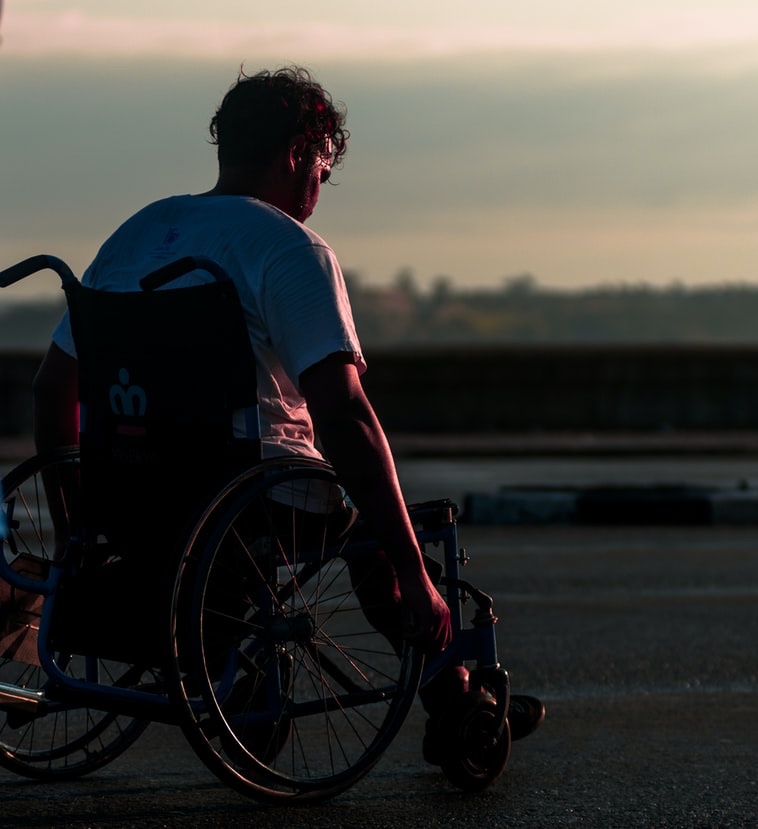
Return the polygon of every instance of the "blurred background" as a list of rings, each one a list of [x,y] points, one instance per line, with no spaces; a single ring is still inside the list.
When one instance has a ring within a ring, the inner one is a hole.
[[[758,417],[755,395],[758,289],[755,267],[758,178],[754,173],[758,128],[758,7],[743,1],[646,0],[627,7],[584,0],[474,0],[466,4],[386,1],[380,7],[332,0],[314,4],[294,0],[263,8],[237,1],[5,0],[0,28],[0,267],[41,252],[58,254],[80,274],[106,236],[132,211],[166,194],[204,190],[215,180],[215,155],[206,130],[215,107],[240,70],[294,63],[305,64],[348,109],[350,151],[311,221],[341,258],[371,369],[365,378],[391,431],[456,434],[641,433],[659,435],[740,433],[743,449]],[[0,294],[0,435],[26,435],[29,421],[28,381],[63,304],[53,275],[40,274]]]

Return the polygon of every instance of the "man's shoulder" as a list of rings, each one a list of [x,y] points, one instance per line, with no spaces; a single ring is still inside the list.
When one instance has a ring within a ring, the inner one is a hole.
[[[139,223],[158,221],[163,214],[174,212],[181,210],[183,201],[190,198],[189,196],[179,195],[160,198],[149,203],[138,209],[126,218],[122,223],[119,230]]]
[[[248,221],[242,220],[241,224],[246,224],[254,234],[261,234],[266,237],[271,247],[282,251],[298,249],[319,248],[330,250],[328,243],[315,231],[290,216],[278,208],[265,202],[254,199],[240,199],[243,204],[238,205],[237,209],[241,211],[240,216],[244,217],[246,211],[251,211],[247,215]]]
[[[333,258],[332,250],[320,235],[272,205],[254,198],[237,196],[173,195],[151,202],[130,216],[107,241],[103,247],[107,250],[135,244],[141,249],[154,245],[176,244],[178,239],[191,234],[197,244],[210,237],[215,245],[224,238],[231,247],[241,250],[254,250],[257,256],[267,256],[276,259],[286,255],[315,256],[319,261]]]

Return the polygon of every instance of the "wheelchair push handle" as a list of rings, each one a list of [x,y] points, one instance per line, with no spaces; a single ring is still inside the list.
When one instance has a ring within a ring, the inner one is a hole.
[[[41,254],[26,259],[0,272],[0,287],[7,287],[36,272],[47,269],[55,271],[60,278],[64,288],[77,281],[72,271],[64,261],[52,255]]]
[[[204,270],[211,274],[215,280],[221,282],[230,280],[228,273],[215,261],[205,257],[193,256],[187,256],[171,262],[148,274],[140,280],[140,285],[144,291],[151,291],[161,287],[187,273],[197,270]]]

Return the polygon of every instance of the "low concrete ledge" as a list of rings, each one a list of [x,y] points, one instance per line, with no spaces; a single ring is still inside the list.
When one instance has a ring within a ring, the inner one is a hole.
[[[513,490],[491,493],[472,493],[465,496],[460,517],[461,523],[480,525],[545,524],[551,523],[564,524],[577,523],[576,493],[568,492],[539,492],[524,490]]]
[[[736,491],[734,492],[715,492],[710,495],[711,524],[758,524],[758,494],[745,491]]]
[[[705,525],[726,524],[735,525],[758,524],[758,491],[742,490],[717,490],[695,487],[609,487],[600,489],[557,490],[543,489],[505,489],[490,493],[469,493],[464,497],[460,522],[472,525],[533,525],[556,524],[602,525]]]

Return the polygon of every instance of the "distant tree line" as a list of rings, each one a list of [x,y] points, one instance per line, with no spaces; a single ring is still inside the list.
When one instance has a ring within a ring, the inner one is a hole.
[[[402,271],[391,285],[380,286],[364,285],[356,273],[345,274],[358,329],[364,345],[372,347],[427,344],[590,343],[758,343],[758,286],[731,284],[699,286],[671,285],[657,289],[646,284],[595,287],[578,290],[559,290],[540,286],[535,278],[528,274],[507,278],[500,287],[471,289],[457,287],[447,278],[438,278],[428,291],[419,290],[411,271]],[[26,303],[4,302],[0,294],[0,351],[24,351],[45,349],[51,331],[64,309],[63,302]]]
[[[450,280],[440,279],[426,292],[418,290],[411,272],[403,272],[390,287],[364,287],[358,278],[348,273],[348,288],[361,338],[366,346],[437,343],[547,343],[564,342],[587,343],[717,343],[758,342],[758,285],[728,284],[691,287],[676,283],[659,289],[645,284],[594,287],[577,290],[559,290],[543,287],[529,274],[509,278],[498,288],[456,289]]]

